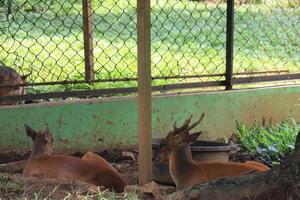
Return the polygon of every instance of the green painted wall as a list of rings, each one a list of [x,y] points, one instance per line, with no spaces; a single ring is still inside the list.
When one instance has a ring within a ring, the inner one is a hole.
[[[54,139],[56,151],[69,150],[93,150],[118,146],[127,146],[137,143],[137,102],[136,98],[113,98],[109,99],[88,100],[63,103],[46,103],[5,107],[0,107],[0,151],[21,150],[26,150],[30,148],[32,142],[27,137],[24,130],[24,124],[26,123],[36,129],[41,129],[48,125],[52,132]],[[230,136],[234,130],[236,120],[250,125],[255,121],[262,121],[264,117],[268,121],[276,122],[288,117],[293,117],[300,122],[300,107],[294,104],[300,104],[300,86],[295,86],[291,87],[282,87],[258,89],[215,92],[196,93],[176,95],[156,96],[153,99],[153,137],[165,135],[170,129],[175,119],[180,125],[192,112],[197,119],[203,111],[206,113],[206,117],[198,128],[203,130],[202,139],[214,140]]]

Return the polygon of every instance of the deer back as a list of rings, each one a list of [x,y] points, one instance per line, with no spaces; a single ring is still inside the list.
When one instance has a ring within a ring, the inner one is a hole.
[[[94,165],[98,166],[100,168],[104,168],[108,171],[110,171],[111,179],[111,181],[115,182],[116,185],[120,185],[118,186],[124,188],[126,184],[116,169],[108,162],[105,159],[98,155],[89,151],[80,159],[85,160],[93,164]]]
[[[35,158],[29,159],[27,163],[23,172],[23,176],[31,177],[50,178],[68,180],[77,180],[83,182],[92,184],[98,186],[103,186],[106,188],[111,189],[117,192],[122,192],[125,186],[124,182],[118,174],[113,170],[105,165],[96,165],[92,162],[82,159],[70,156],[60,155],[54,155],[52,156],[42,156]]]
[[[181,165],[175,166],[169,166],[177,171],[170,173],[174,175],[172,177],[176,183],[177,189],[183,189],[187,187],[191,186],[195,184],[205,182],[222,178],[240,176],[245,175],[256,172],[264,172],[269,170],[260,166],[256,166],[251,164],[231,162],[200,162],[190,161],[185,163],[181,163]],[[184,171],[181,169],[183,165],[188,170]],[[178,170],[181,170],[181,174],[178,173]]]

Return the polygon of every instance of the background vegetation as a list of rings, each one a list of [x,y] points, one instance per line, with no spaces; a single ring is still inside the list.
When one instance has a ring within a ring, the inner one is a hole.
[[[28,82],[40,82],[74,80],[84,80],[84,63],[81,1],[75,0],[60,1],[56,0],[41,1],[35,0],[0,0],[0,61],[7,65],[15,68],[22,74],[32,73]],[[188,75],[221,73],[225,72],[226,5],[224,1],[157,0],[152,2],[152,76]],[[299,47],[300,43],[299,30],[300,9],[298,0],[237,0],[235,10],[234,73],[271,70],[288,70],[292,72],[299,71],[300,65]],[[93,9],[95,70],[96,79],[134,78],[137,74],[136,29],[136,0],[129,0],[104,0],[98,1],[92,0]],[[61,86],[46,86],[35,88],[34,92],[45,91],[52,91],[81,88],[98,88],[135,86],[136,82],[124,81],[89,85],[85,84]],[[168,80],[167,83],[176,83],[186,81],[180,78],[179,80]],[[219,80],[219,77],[200,79],[203,80]],[[165,80],[153,82],[154,84],[165,83]]]
[[[258,124],[254,124],[251,128],[246,128],[246,126],[240,123],[237,123],[237,135],[242,147],[245,152],[262,157],[266,157],[267,156],[272,163],[276,164],[285,157],[284,156],[293,152],[297,134],[299,133],[300,129],[300,124],[296,122],[292,119],[288,119],[280,123],[272,125],[267,126],[263,126]]]

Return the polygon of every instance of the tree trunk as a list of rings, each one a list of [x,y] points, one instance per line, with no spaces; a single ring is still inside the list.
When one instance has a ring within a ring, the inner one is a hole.
[[[275,200],[300,200],[300,133],[299,133],[296,140],[294,153],[286,157],[286,158],[280,165],[265,173],[255,173],[248,175],[237,177],[227,178],[211,181],[206,183],[198,184],[184,190],[178,191],[170,196],[170,199],[183,199],[212,200],[248,200],[252,199],[259,200],[268,200],[266,199]]]

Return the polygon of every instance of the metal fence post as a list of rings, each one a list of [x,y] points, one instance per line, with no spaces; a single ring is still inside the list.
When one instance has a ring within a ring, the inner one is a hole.
[[[233,52],[234,26],[234,0],[227,0],[227,13],[226,32],[226,85],[225,89],[227,90],[231,90],[232,88],[233,67]]]
[[[93,29],[92,18],[92,9],[91,0],[82,0],[83,14],[83,29],[84,43],[84,47],[85,67],[85,80],[88,82],[90,82],[94,80],[94,65],[93,46],[93,42],[92,33]]]
[[[139,184],[142,185],[152,181],[152,131],[151,118],[152,114],[151,103],[151,43],[150,39],[151,33],[151,27],[150,4],[150,0],[137,0],[137,41],[138,45],[137,49],[138,61],[138,133],[139,155],[138,159],[139,167]]]

